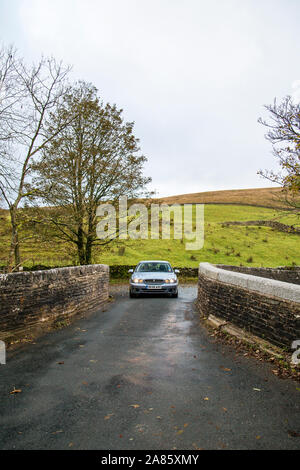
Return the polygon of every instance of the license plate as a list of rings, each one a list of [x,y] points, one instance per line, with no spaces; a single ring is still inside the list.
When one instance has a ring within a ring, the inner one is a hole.
[[[160,289],[163,287],[159,286],[152,285],[147,287],[149,288],[147,289]]]

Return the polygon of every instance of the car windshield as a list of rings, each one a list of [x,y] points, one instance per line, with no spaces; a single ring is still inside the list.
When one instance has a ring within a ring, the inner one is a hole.
[[[149,262],[145,263],[140,263],[137,267],[136,271],[139,272],[164,272],[168,273],[173,272],[173,271],[171,267],[168,263],[152,262]]]

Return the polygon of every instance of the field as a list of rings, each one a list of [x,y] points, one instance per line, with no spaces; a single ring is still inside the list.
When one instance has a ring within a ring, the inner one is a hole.
[[[270,267],[300,265],[300,235],[280,232],[269,227],[259,226],[224,226],[224,222],[232,221],[269,220],[276,219],[283,223],[296,225],[297,221],[294,216],[288,215],[269,209],[256,207],[223,205],[205,205],[205,240],[203,249],[196,251],[185,251],[185,240],[136,240],[126,242],[124,254],[122,247],[112,246],[99,257],[97,261],[109,264],[134,264],[141,259],[168,259],[174,266],[183,267],[195,267],[202,261],[217,263],[237,265],[242,264],[246,266],[266,266]]]
[[[167,259],[176,267],[197,267],[200,261],[205,261],[216,263],[250,266],[267,266],[271,267],[300,265],[300,235],[281,232],[272,228],[264,226],[231,225],[227,226],[223,224],[232,221],[238,221],[242,222],[262,220],[275,220],[288,225],[299,225],[300,221],[288,212],[280,211],[274,209],[247,205],[213,204],[206,204],[205,209],[205,239],[204,248],[198,251],[185,251],[185,240],[131,240],[124,242],[113,242],[105,249],[94,251],[94,263],[105,263],[111,265],[133,265],[142,259]],[[40,265],[53,266],[59,266],[75,264],[75,257],[63,242],[55,242],[51,240],[43,243],[38,243],[29,238],[22,243],[22,257],[24,266]],[[0,265],[6,262],[9,244],[9,235],[2,235],[0,239]],[[8,216],[3,213],[1,219],[1,233],[6,233],[5,229],[8,224]],[[31,234],[25,233],[26,237]]]

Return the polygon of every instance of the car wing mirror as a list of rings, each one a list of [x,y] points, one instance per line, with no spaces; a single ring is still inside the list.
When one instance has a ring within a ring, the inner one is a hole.
[[[135,271],[133,269],[129,269],[128,272],[129,273],[133,273]]]
[[[177,274],[181,273],[180,272],[180,270],[176,269],[173,271]]]

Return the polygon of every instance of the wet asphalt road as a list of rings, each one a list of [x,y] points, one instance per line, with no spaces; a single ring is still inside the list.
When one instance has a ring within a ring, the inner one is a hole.
[[[272,374],[269,365],[236,354],[229,346],[218,344],[200,324],[197,313],[192,310],[197,288],[185,287],[180,289],[179,299],[155,298],[129,299],[126,294],[119,294],[105,312],[100,311],[89,318],[77,321],[67,328],[47,334],[32,344],[8,354],[7,365],[0,367],[0,449],[194,449],[300,449],[300,438],[291,436],[289,430],[300,434],[300,385],[290,380],[282,380]],[[22,389],[21,393],[9,394],[15,388]]]

